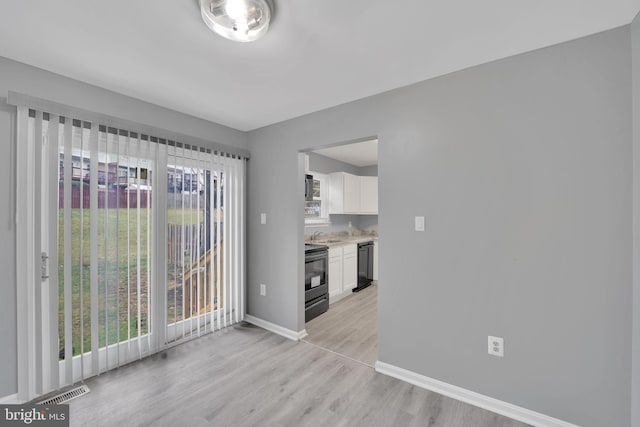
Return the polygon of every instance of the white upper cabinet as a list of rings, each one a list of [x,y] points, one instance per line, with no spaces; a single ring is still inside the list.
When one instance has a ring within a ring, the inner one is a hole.
[[[343,172],[338,172],[329,174],[330,190],[330,196],[329,213],[333,214],[354,213],[359,207],[359,182],[353,178],[357,178],[356,176]],[[354,197],[357,196],[356,202],[354,204]]]
[[[345,173],[344,176],[344,213],[360,213],[360,184],[359,177],[357,176]]]
[[[378,214],[378,178],[374,176],[361,176],[360,179],[360,212],[367,214]]]
[[[329,214],[378,214],[378,196],[377,177],[363,177],[354,175],[344,172],[330,173],[330,195]]]

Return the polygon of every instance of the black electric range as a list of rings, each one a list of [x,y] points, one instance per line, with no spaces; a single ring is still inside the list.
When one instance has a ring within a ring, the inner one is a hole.
[[[328,249],[326,246],[311,244],[305,244],[305,281],[304,285],[305,293],[305,322],[307,322],[323,313],[327,311],[329,307],[328,282]]]

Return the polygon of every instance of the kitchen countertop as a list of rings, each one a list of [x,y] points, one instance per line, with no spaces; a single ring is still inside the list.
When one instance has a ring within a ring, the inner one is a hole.
[[[314,240],[305,240],[305,243],[308,243],[322,245],[329,247],[329,248],[341,246],[349,244],[354,244],[378,240],[378,236],[371,236],[362,235],[358,236],[346,236],[322,238]]]

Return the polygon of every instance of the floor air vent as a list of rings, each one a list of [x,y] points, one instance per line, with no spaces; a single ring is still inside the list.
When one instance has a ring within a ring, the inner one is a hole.
[[[83,385],[70,390],[51,397],[36,404],[41,405],[63,404],[68,402],[74,399],[90,392],[90,390],[87,385]]]

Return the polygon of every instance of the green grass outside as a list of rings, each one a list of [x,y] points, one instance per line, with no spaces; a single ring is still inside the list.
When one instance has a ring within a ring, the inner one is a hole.
[[[148,286],[148,252],[146,243],[148,224],[147,209],[140,209],[139,225],[141,246],[138,252],[137,242],[138,217],[136,209],[97,209],[97,224],[91,224],[90,210],[73,209],[71,213],[71,271],[72,293],[72,332],[73,354],[77,355],[91,350],[91,324],[90,277],[91,273],[90,244],[91,228],[97,228],[99,314],[99,347],[114,343],[138,336],[138,265],[140,270],[140,335],[148,333],[148,306],[147,302]],[[60,349],[64,349],[64,328],[64,210],[59,211],[59,248],[58,280]],[[183,209],[169,209],[167,213],[169,224],[182,223]],[[198,209],[184,209],[184,223],[197,223]],[[82,316],[83,337],[81,349],[81,306]],[[200,210],[200,220],[204,220],[204,211]]]

